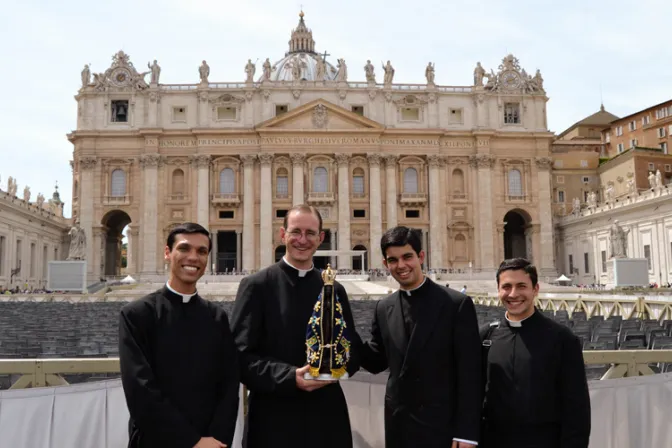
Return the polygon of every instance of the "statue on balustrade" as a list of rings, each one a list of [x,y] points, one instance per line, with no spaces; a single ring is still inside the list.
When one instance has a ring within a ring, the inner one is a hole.
[[[625,230],[619,225],[618,220],[615,220],[610,230],[610,238],[611,258],[627,258],[627,235],[630,229]]]
[[[580,200],[578,197],[574,197],[572,203],[572,213],[574,216],[578,216],[580,214],[581,206]]]
[[[69,232],[71,239],[69,248],[69,252],[67,260],[86,260],[86,235],[84,229],[80,228],[79,221],[76,221],[74,225]]]

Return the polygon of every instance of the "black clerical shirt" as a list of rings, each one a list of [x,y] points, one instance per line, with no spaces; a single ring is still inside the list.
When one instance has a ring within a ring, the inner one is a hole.
[[[426,294],[426,288],[423,288],[427,282],[426,277],[419,287],[409,290],[400,290],[400,297],[401,307],[406,335],[406,340],[409,341],[419,315],[421,312],[421,308],[427,304],[427,300],[422,300],[424,294]]]

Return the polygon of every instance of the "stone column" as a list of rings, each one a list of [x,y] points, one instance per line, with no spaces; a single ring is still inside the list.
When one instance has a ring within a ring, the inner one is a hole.
[[[205,90],[201,90],[201,85],[199,85],[199,89],[198,96],[199,100],[198,105],[198,120],[199,126],[203,127],[207,127],[208,123],[208,110],[209,106],[208,99],[208,92]]]
[[[93,233],[94,213],[94,171],[97,165],[97,158],[93,157],[82,157],[79,162],[79,170],[81,174],[81,178],[79,188],[79,192],[88,192],[85,194],[79,193],[80,209],[78,218],[80,227],[83,229],[87,241],[86,248],[87,276],[86,284],[97,282],[100,275],[99,263],[94,262],[94,237]],[[11,265],[10,268],[14,268],[17,266]],[[64,258],[67,258],[67,253]],[[22,270],[25,269],[22,265]]]
[[[160,94],[158,89],[152,88],[149,93],[149,102],[148,119],[148,123],[149,127],[156,127],[158,122],[160,98]]]
[[[254,195],[254,163],[257,158],[255,154],[246,154],[241,156],[244,166],[244,180],[243,203],[243,248],[242,269],[249,272],[255,269],[255,258],[256,254],[254,228],[254,204],[255,200]]]
[[[141,238],[143,246],[142,253],[142,264],[139,272],[145,274],[154,274],[158,273],[157,263],[158,251],[157,243],[158,219],[158,168],[162,162],[162,158],[159,154],[154,153],[143,155],[140,159],[140,163],[143,170],[143,211],[141,225]]]
[[[297,153],[290,154],[293,166],[293,172],[292,176],[293,180],[292,193],[292,202],[293,206],[305,203],[304,192],[304,172],[305,154]]]
[[[334,251],[335,249],[336,251],[336,237],[337,239],[336,232],[332,229],[327,229],[330,234],[330,250]],[[332,255],[331,257],[330,255],[330,263],[332,268],[336,268],[337,266],[337,261],[336,256]]]
[[[272,200],[272,175],[271,170],[272,168],[273,154],[265,153],[261,153],[259,156],[261,166],[260,211],[260,269],[269,266],[274,263],[273,233]]]
[[[213,274],[217,274],[218,270],[218,231],[211,232],[212,245],[211,260],[211,264],[210,269]]]
[[[476,179],[478,179],[478,197],[475,198],[475,206],[478,211],[478,232],[480,243],[480,267],[481,271],[494,271],[495,267],[494,253],[493,228],[492,179],[491,180],[492,168],[495,162],[495,158],[488,154],[478,154],[470,156],[470,165],[477,170]]]
[[[497,237],[496,246],[498,249],[495,255],[496,260],[502,261],[506,258],[505,256],[504,233],[505,235],[505,223],[496,223]]]
[[[429,201],[430,223],[430,232],[429,239],[431,247],[430,258],[430,266],[434,269],[438,269],[442,267],[443,261],[443,255],[442,218],[443,214],[440,190],[440,184],[439,169],[441,162],[441,157],[438,155],[431,155],[427,158],[429,166]]]
[[[369,196],[370,203],[369,214],[370,230],[369,257],[369,267],[372,269],[379,269],[383,267],[382,262],[382,254],[380,248],[380,242],[382,235],[382,215],[381,188],[380,169],[381,155],[376,153],[371,153],[367,155],[369,166],[369,185],[370,189]]]
[[[236,271],[239,272],[242,270],[242,235],[241,231],[237,230],[236,233]]]
[[[192,156],[191,159],[192,164],[197,170],[197,223],[209,230],[210,208],[210,199],[209,195],[210,191],[209,187],[210,183],[209,176],[211,159],[209,155],[200,154]]]
[[[126,269],[128,274],[131,275],[135,274],[137,270],[136,263],[136,255],[134,252],[136,248],[136,244],[138,243],[138,230],[137,225],[132,225],[134,226],[129,226],[127,233],[127,267]]]
[[[339,250],[351,250],[351,244],[350,219],[349,166],[350,154],[335,154],[338,166],[338,242]],[[338,260],[338,265],[339,269],[351,269],[352,263],[352,257],[349,255],[339,255]]]
[[[539,212],[540,255],[537,264],[540,276],[547,276],[552,277],[556,275],[553,260],[553,222],[551,205],[552,201],[550,172],[553,161],[551,157],[537,157],[536,160],[538,180]]]
[[[397,226],[397,157],[396,155],[385,155],[386,169],[386,219],[387,229],[389,229]]]

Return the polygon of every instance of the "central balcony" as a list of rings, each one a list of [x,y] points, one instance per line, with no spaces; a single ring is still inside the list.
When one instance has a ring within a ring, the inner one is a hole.
[[[307,203],[313,205],[329,205],[333,204],[335,200],[333,192],[309,192],[307,196]]]
[[[427,200],[427,193],[401,193],[399,196],[399,204],[403,206],[422,206],[426,204]]]
[[[215,193],[212,197],[212,202],[214,205],[225,206],[234,206],[239,205],[240,201],[240,196],[236,193]]]
[[[103,205],[121,206],[122,205],[130,205],[131,201],[131,195],[116,195],[114,196],[104,196],[103,201]]]

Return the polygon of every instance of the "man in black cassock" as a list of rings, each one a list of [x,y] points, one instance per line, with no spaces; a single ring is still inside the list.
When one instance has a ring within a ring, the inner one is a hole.
[[[247,277],[240,283],[232,317],[232,330],[239,353],[242,381],[250,391],[246,430],[246,447],[251,448],[282,447],[303,448],[352,448],[352,439],[347,404],[339,383],[303,379],[309,368],[306,361],[306,330],[314,307],[323,287],[323,281],[319,271],[313,267],[313,255],[324,238],[321,215],[313,206],[297,205],[287,212],[280,234],[286,247],[285,256],[278,263]],[[343,308],[343,315],[353,341],[347,371],[351,377],[359,368],[357,349],[361,343],[357,339],[351,310],[344,287],[336,282],[335,289]]]
[[[383,262],[400,286],[399,290],[378,302],[372,322],[371,340],[363,346],[361,357],[362,366],[373,374],[389,369],[385,401],[385,442],[387,448],[448,447],[471,448],[479,442],[482,398],[480,343],[475,308],[469,297],[435,283],[424,275],[421,268],[425,255],[421,248],[419,231],[400,226],[386,231],[381,240]]]
[[[119,330],[119,347],[122,383],[130,415],[129,430],[129,448],[217,448],[231,447],[237,418],[239,398],[239,376],[236,353],[226,314],[220,306],[205,300],[197,294],[196,284],[205,271],[211,246],[208,230],[197,224],[187,223],[178,226],[170,232],[165,249],[165,260],[170,261],[170,274],[166,285],[155,292],[124,306],[121,312]]]
[[[481,327],[481,333],[487,352],[487,380],[484,411],[484,433],[483,448],[588,448],[591,427],[590,401],[580,340],[566,327],[545,316],[533,306],[539,290],[536,268],[526,259],[517,258],[503,261],[497,272],[498,295],[506,310],[504,321]]]

